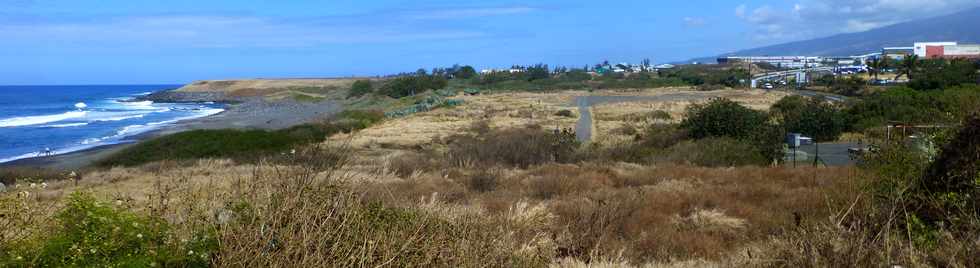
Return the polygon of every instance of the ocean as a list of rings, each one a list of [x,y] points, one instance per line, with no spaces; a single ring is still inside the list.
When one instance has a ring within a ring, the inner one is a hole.
[[[178,85],[87,85],[83,86],[0,86],[0,163],[46,155],[63,154],[105,145],[133,142],[132,137],[184,120],[198,118],[222,112],[222,106],[214,103],[156,103],[148,101],[134,102],[133,98],[156,91],[180,87]]]

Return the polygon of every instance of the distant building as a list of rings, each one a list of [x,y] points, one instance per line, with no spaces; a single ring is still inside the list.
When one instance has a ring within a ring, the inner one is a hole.
[[[929,58],[929,53],[930,47],[935,54],[937,50],[944,46],[955,46],[959,44],[956,42],[915,42],[913,47],[914,51],[914,55],[916,55],[921,58]]]
[[[889,60],[902,60],[907,57],[915,54],[915,47],[884,47],[881,53],[883,57]]]
[[[959,58],[974,59],[980,59],[980,45],[973,45],[957,44],[959,45],[931,46],[927,47],[927,54],[926,58],[934,58],[955,59]]]
[[[780,68],[787,68],[792,69],[810,67],[818,67],[822,66],[823,59],[821,57],[799,56],[750,56],[746,57],[734,56],[722,57],[717,59],[719,64],[738,63],[767,63]]]

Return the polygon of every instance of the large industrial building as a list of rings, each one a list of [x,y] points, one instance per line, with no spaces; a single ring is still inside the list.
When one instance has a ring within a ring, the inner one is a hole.
[[[747,57],[732,56],[728,57],[721,57],[717,59],[718,64],[737,63],[767,63],[780,68],[788,68],[792,69],[810,67],[820,67],[823,60],[821,57],[797,56],[757,56]]]
[[[926,58],[928,57],[927,53],[931,46],[931,48],[946,46],[953,46],[957,45],[957,42],[914,42],[914,54],[921,58]]]
[[[980,59],[980,45],[972,44],[959,44],[955,42],[915,42],[912,47],[888,47],[882,48],[881,52],[857,56],[829,57],[799,56],[730,56],[720,57],[716,60],[719,64],[740,63],[767,63],[780,68],[792,69],[831,66],[858,66],[862,65],[872,58],[886,58],[890,60],[902,60],[912,55],[916,55],[921,59],[934,59],[938,58],[949,59],[965,58],[970,59]]]

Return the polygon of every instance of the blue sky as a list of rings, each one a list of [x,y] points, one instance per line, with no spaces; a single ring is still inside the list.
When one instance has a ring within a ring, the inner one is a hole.
[[[943,14],[978,5],[975,0],[756,0],[734,1],[710,0],[678,1],[472,1],[364,1],[214,0],[210,1],[66,0],[0,0],[0,84],[92,84],[187,83],[195,80],[270,77],[309,77],[379,75],[462,63],[482,68],[539,63],[576,67],[604,60],[635,62],[647,57],[658,63],[713,55],[764,45],[869,29],[910,19]]]

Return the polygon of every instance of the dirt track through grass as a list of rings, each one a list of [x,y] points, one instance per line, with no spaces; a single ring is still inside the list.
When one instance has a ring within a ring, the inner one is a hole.
[[[575,98],[576,105],[578,106],[580,114],[579,120],[576,124],[576,138],[582,142],[587,142],[591,140],[594,128],[593,119],[591,108],[594,105],[626,102],[649,101],[659,101],[663,102],[674,101],[688,101],[704,99],[707,96],[687,93],[672,93],[658,96],[579,96]]]

